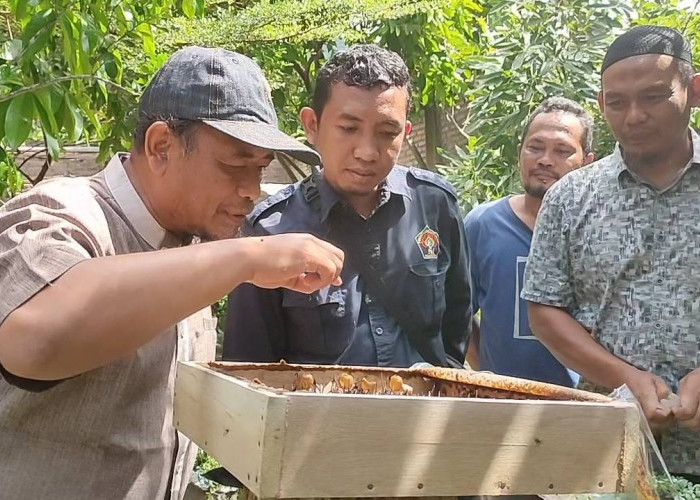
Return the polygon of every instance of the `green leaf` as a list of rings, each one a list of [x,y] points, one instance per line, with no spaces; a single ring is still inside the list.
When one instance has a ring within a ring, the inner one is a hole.
[[[13,7],[14,14],[16,19],[20,19],[24,18],[26,11],[28,0],[16,0],[16,2]]]
[[[72,20],[69,15],[64,15],[61,21],[61,36],[63,44],[63,55],[67,60],[69,68],[74,72],[78,71],[79,65],[79,60],[75,45],[76,29]]]
[[[23,60],[30,60],[40,51],[49,48],[49,41],[53,34],[55,18],[55,12],[51,9],[47,9],[33,16],[29,23],[23,32],[22,37],[24,48],[22,55]]]
[[[44,131],[56,136],[59,132],[59,128],[53,113],[51,99],[51,94],[49,88],[44,88],[32,94],[36,102],[36,109],[39,115]]]
[[[57,139],[44,128],[43,130],[45,138],[45,142],[47,149],[49,155],[50,155],[51,159],[55,161],[59,158],[60,154],[60,146]]]
[[[31,131],[35,113],[34,100],[31,94],[24,94],[13,99],[10,103],[5,116],[5,141],[9,150],[14,151],[18,149],[27,139]]]
[[[118,63],[114,55],[108,51],[103,54],[103,58],[105,71],[110,78],[117,80],[120,73],[120,62]]]
[[[144,50],[151,58],[156,58],[156,47],[154,38],[151,26],[147,24],[142,23],[137,27],[135,31],[140,37],[142,41]]]
[[[11,101],[0,102],[0,138],[5,137],[5,119],[7,111]],[[2,155],[6,154],[4,150],[0,146],[0,161],[4,160],[3,159]]]
[[[63,125],[70,141],[76,142],[83,132],[83,119],[79,109],[78,108],[69,96],[66,95],[62,103],[63,114],[64,120]]]
[[[47,26],[55,17],[53,9],[46,9],[34,15],[24,29],[22,33],[22,40],[25,45],[25,47],[29,45],[30,40],[41,30],[45,31],[49,31],[51,27]]]
[[[194,17],[196,13],[197,5],[197,0],[182,0],[182,10],[185,16],[190,19]]]

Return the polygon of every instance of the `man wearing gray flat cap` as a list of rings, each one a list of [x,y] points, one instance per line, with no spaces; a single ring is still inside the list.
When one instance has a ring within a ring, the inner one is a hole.
[[[213,359],[215,331],[208,306],[244,281],[264,287],[286,287],[306,294],[339,281],[344,255],[334,246],[308,235],[298,234],[234,239],[260,191],[260,175],[276,151],[316,164],[319,157],[310,149],[279,131],[266,79],[258,66],[249,58],[226,50],[192,47],[177,51],[154,77],[141,99],[132,152],[115,155],[103,171],[90,178],[56,178],[44,182],[0,207],[0,497],[11,499],[182,499],[192,465],[194,448],[172,426],[175,359]],[[194,236],[205,243],[190,245]]]

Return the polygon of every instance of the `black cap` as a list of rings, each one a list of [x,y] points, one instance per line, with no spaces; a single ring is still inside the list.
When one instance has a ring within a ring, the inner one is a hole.
[[[655,54],[669,55],[680,60],[693,64],[692,57],[692,49],[688,41],[677,31],[671,28],[660,26],[641,25],[633,28],[620,36],[611,44],[606,53],[601,70],[601,74],[611,65],[626,58],[640,55]]]
[[[205,48],[193,46],[182,49],[173,54],[152,79],[141,98],[139,113],[151,117],[165,117],[200,121],[232,137],[254,146],[285,153],[307,164],[320,164],[320,157],[315,151],[279,130],[277,117],[271,98],[270,87],[260,67],[251,59],[239,53],[217,48]]]

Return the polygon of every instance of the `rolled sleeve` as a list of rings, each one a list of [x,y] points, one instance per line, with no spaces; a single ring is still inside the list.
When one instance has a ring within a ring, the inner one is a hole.
[[[520,297],[528,301],[563,308],[569,308],[573,303],[573,293],[571,272],[569,256],[569,247],[570,215],[567,211],[565,202],[566,184],[563,179],[546,194],[538,216],[532,242],[531,249],[525,271],[524,286]]]
[[[79,262],[88,258],[105,255],[100,232],[108,231],[104,215],[96,201],[86,193],[63,193],[63,188],[59,185],[48,188],[38,188],[13,199],[0,209],[0,288],[3,292],[0,302],[0,324],[16,309]]]

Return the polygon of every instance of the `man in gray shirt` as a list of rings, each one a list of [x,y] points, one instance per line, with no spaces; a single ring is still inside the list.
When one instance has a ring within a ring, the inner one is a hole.
[[[547,193],[538,217],[522,295],[529,302],[531,329],[564,364],[580,373],[588,382],[610,389],[626,384],[637,397],[653,429],[661,438],[662,452],[671,471],[697,480],[700,473],[700,270],[700,136],[689,128],[690,110],[700,102],[700,75],[694,75],[690,45],[678,32],[664,27],[638,26],[618,38],[608,49],[602,68],[602,89],[599,95],[599,104],[618,142],[613,154],[586,168],[568,174]]]
[[[138,124],[132,151],[114,156],[104,171],[92,177],[48,180],[0,207],[0,496],[4,499],[147,499],[182,498],[192,465],[194,448],[172,426],[175,362],[179,357],[211,361],[213,328],[210,314],[184,320],[246,281],[264,287],[287,287],[307,294],[339,281],[343,252],[325,242],[304,234],[233,239],[260,192],[260,171],[270,163],[273,151],[282,151],[308,163],[319,161],[315,152],[280,132],[266,81],[259,67],[249,58],[229,51],[192,47],[177,52],[155,76],[141,99]],[[188,246],[194,237],[214,241]]]

